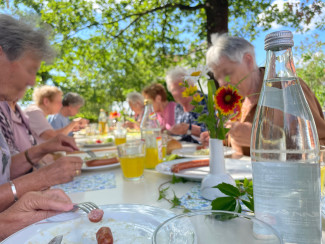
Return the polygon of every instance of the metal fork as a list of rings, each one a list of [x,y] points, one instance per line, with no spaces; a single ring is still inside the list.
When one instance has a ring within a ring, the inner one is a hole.
[[[94,152],[90,150],[86,150],[85,152],[92,158],[97,158],[96,154]]]
[[[99,208],[95,203],[91,202],[83,202],[81,203],[75,204],[73,209],[71,210],[73,211],[77,211],[75,210],[80,209],[82,210],[88,214],[89,213],[93,210],[95,209],[99,209]]]

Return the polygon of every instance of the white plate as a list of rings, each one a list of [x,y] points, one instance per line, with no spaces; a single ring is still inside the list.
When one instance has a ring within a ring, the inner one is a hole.
[[[82,144],[82,147],[89,148],[95,148],[106,147],[110,147],[114,146],[114,142],[110,142],[108,143],[103,143],[87,144]]]
[[[120,165],[119,161],[118,163],[111,164],[99,166],[88,167],[84,162],[81,169],[81,170],[86,171],[96,170],[103,169],[107,169],[116,167],[120,166]]]
[[[197,146],[185,147],[178,149],[176,149],[172,151],[172,154],[175,154],[181,157],[202,158],[208,158],[209,156],[209,154],[205,155],[199,155],[194,153],[198,151],[196,148],[198,145],[195,145]],[[224,154],[225,156],[233,154],[236,151],[229,147],[224,146]]]
[[[114,242],[114,244],[130,243],[134,244],[139,243],[143,244],[152,243],[151,237],[157,226],[166,220],[176,215],[171,211],[155,207],[143,205],[138,205],[126,204],[124,205],[108,205],[100,207],[104,210],[103,220],[98,223],[93,223],[89,221],[86,214],[79,213],[80,217],[64,222],[57,222],[36,223],[12,235],[1,243],[6,244],[18,243],[25,244],[42,244],[47,243],[54,237],[61,234],[63,235],[63,239],[62,244],[73,243],[88,244],[97,243],[96,238],[96,233],[100,227],[105,226],[110,227],[112,231]],[[64,219],[66,215],[72,213],[65,213],[54,217],[58,220],[60,216]]]
[[[172,165],[179,163],[186,162],[194,160],[195,159],[186,158],[184,159],[178,159],[161,163],[156,166],[156,170],[161,173],[168,175],[173,175],[190,179],[195,180],[202,180],[209,172],[209,167],[201,167],[191,168],[183,170],[178,173],[173,173],[171,170]],[[252,172],[251,161],[246,158],[244,160],[225,158],[225,163],[226,171],[236,180],[245,179],[243,178],[252,179]]]
[[[88,167],[85,163],[85,158],[89,157],[89,155],[85,153],[79,153],[77,154],[70,154],[67,156],[79,156],[84,162],[81,169],[84,171],[99,170],[103,169],[107,169],[117,167],[121,164],[119,162],[114,164],[104,165],[100,166]],[[117,154],[116,150],[110,150],[106,151],[102,151],[94,152],[96,156],[100,158],[101,157],[107,155],[112,155],[112,157],[117,156]]]

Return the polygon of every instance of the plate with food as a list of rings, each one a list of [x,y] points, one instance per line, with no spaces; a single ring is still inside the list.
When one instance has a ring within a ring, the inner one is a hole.
[[[109,152],[111,153],[103,152],[94,152],[96,156],[97,157],[92,157],[83,155],[82,160],[83,158],[84,164],[83,162],[82,170],[87,171],[91,170],[104,169],[116,167],[120,165],[120,163],[116,152]]]
[[[86,142],[82,144],[82,147],[89,148],[107,147],[109,147],[114,146],[114,142],[113,138],[109,137],[110,138],[102,139],[97,139],[87,140]]]
[[[161,223],[176,215],[168,210],[151,206],[141,205],[123,204],[121,205],[107,205],[99,207],[104,211],[103,218],[98,222],[94,223],[89,220],[87,214],[80,212],[76,218],[66,221],[66,215],[71,213],[65,213],[55,216],[57,221],[43,221],[32,225],[14,234],[3,241],[4,244],[14,243],[31,244],[41,244],[48,243],[56,236],[63,235],[62,244],[69,243],[75,243],[96,244],[98,239],[106,235],[113,238],[114,244],[124,243],[141,244],[152,243],[152,235],[155,230]],[[60,216],[63,220],[59,221]]]
[[[203,147],[199,145],[197,146],[185,147],[173,150],[171,154],[175,154],[181,157],[200,158],[208,158],[209,156],[209,148],[201,148]],[[230,147],[228,147],[224,146],[224,156],[230,155],[234,153],[236,151]]]
[[[196,159],[186,158],[183,159],[178,159],[161,163],[156,166],[156,170],[163,174],[170,175],[174,175],[176,176],[194,180],[202,180],[209,172],[209,158],[198,158]],[[250,179],[252,178],[252,169],[251,162],[247,156],[246,158],[242,159],[235,159],[225,158],[225,163],[226,171],[236,180],[240,180],[245,178]]]

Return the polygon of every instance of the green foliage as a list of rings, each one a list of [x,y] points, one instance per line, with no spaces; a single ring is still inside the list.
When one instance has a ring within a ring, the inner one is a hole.
[[[295,54],[294,52],[295,57],[298,57],[298,61],[296,64],[297,69],[296,70],[298,77],[302,78],[309,86],[315,94],[318,100],[323,108],[325,107],[325,55],[324,50],[325,46],[325,42],[320,41],[318,35],[314,35],[312,40],[307,39],[295,48]]]
[[[195,67],[200,63],[204,63],[205,54],[207,47],[207,28],[208,12],[216,17],[219,2],[215,1],[215,6],[207,5],[205,0],[169,0],[165,1],[135,0],[124,0],[120,1],[110,0],[93,1],[85,0],[71,0],[67,1],[59,0],[15,0],[10,2],[10,11],[17,15],[29,16],[40,21],[37,23],[52,29],[51,41],[57,51],[58,55],[53,64],[46,66],[42,65],[37,77],[37,84],[53,84],[60,87],[64,92],[71,91],[81,94],[87,102],[80,113],[89,118],[97,117],[100,107],[109,110],[113,101],[124,101],[127,93],[134,90],[141,91],[144,86],[153,82],[163,83],[166,71],[170,68],[178,65]],[[286,3],[282,12],[277,5],[272,5],[269,0],[235,0],[229,2],[229,17],[225,11],[223,19],[228,19],[232,24],[231,34],[238,34],[253,40],[260,30],[270,29],[272,21],[299,29],[302,23],[310,23],[314,16],[319,15],[324,5],[323,1],[317,0],[299,3]],[[324,22],[321,20],[316,23],[317,28],[324,29]],[[7,1],[1,0],[0,7],[7,8]],[[32,100],[29,91],[23,101]],[[298,4],[302,7],[298,12],[293,4]],[[259,14],[264,11],[264,15]]]
[[[225,197],[221,197],[217,198],[211,202],[212,210],[216,210],[233,211],[238,213],[242,212],[241,201],[250,211],[254,212],[253,188],[253,182],[248,180],[246,178],[242,181],[236,181],[237,187],[230,184],[224,183],[219,184],[213,188],[218,188],[222,193],[226,195]]]

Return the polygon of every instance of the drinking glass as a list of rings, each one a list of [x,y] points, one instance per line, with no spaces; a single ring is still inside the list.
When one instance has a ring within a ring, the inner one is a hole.
[[[233,212],[209,210],[201,210],[199,211],[194,211],[184,214],[178,215],[169,219],[157,227],[153,235],[153,244],[198,244],[202,243],[207,244],[216,244],[220,243],[235,244],[283,244],[283,242],[280,234],[268,224],[259,220],[251,215],[241,214]]]
[[[119,158],[123,174],[124,177],[129,180],[138,180],[142,178],[143,176],[144,169],[145,151],[145,144],[142,140],[138,140],[132,142],[121,144],[117,146]]]
[[[127,132],[126,129],[119,128],[119,129],[114,130],[113,134],[114,134],[115,141],[115,145],[117,146],[121,144],[126,143],[126,136]]]
[[[321,189],[322,203],[324,202],[325,194],[324,183],[325,185],[325,146],[320,146],[320,159],[321,175]]]

